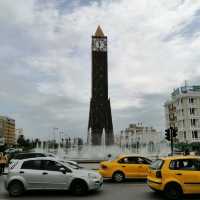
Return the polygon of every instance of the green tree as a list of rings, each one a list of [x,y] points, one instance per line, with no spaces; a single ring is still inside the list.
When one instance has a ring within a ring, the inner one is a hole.
[[[24,135],[19,135],[18,140],[17,138],[17,143],[19,147],[24,147],[26,143]]]

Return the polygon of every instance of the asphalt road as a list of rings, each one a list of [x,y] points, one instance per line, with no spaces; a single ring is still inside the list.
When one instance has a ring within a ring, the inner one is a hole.
[[[76,199],[107,200],[140,200],[162,200],[166,199],[160,194],[157,194],[149,189],[145,182],[146,181],[136,181],[132,180],[124,183],[119,184],[111,182],[112,181],[106,181],[105,180],[104,185],[102,190],[98,192],[94,192],[87,194],[89,195],[79,197],[73,196],[68,192],[60,191],[49,192],[40,191],[28,192],[21,197],[16,199],[21,199],[28,200],[30,199],[35,200],[35,199],[39,200],[68,199],[72,200],[70,199],[76,200]],[[4,188],[3,180],[6,176],[0,176],[0,200],[6,200],[15,199],[10,197],[9,196],[7,192]],[[196,196],[189,196],[184,199],[188,200],[191,199],[198,200],[200,199],[200,195]]]

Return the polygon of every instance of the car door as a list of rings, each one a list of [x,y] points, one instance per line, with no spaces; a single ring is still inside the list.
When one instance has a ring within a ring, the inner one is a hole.
[[[50,160],[44,160],[43,163],[44,168],[43,173],[42,173],[46,183],[45,189],[51,189],[64,190],[68,189],[72,178],[72,172],[70,169],[63,165],[58,162]],[[61,169],[64,169],[64,171],[61,171]]]
[[[126,174],[124,175],[128,178],[136,178],[140,177],[139,172],[139,168],[138,168],[139,166],[137,162],[137,157],[128,156],[123,158],[120,160],[120,164],[121,170]]]
[[[37,189],[43,189],[47,183],[43,176],[41,176],[42,172],[43,172],[42,165],[42,161],[40,160],[26,160],[28,161],[24,161],[19,172],[20,176],[24,179],[27,186],[27,189],[32,189],[30,190]]]
[[[132,156],[134,157],[129,157],[130,166],[131,170],[131,176],[134,178],[143,178],[147,176],[145,174],[144,176],[146,169],[146,168],[143,162],[144,161],[139,158],[141,157]]]
[[[200,193],[200,159],[177,159],[179,160],[175,160],[171,161],[170,166],[171,172],[174,178],[176,178],[182,185],[183,189],[185,193]]]
[[[146,178],[148,173],[150,161],[149,161],[146,159],[142,157],[138,157],[138,163],[139,167],[138,165],[138,173],[139,171],[138,175],[141,177],[139,178]]]

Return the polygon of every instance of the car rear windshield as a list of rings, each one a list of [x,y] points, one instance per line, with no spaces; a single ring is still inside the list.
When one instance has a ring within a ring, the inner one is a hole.
[[[150,166],[150,169],[156,170],[160,170],[162,168],[164,161],[160,159],[157,159],[157,160],[153,162]]]

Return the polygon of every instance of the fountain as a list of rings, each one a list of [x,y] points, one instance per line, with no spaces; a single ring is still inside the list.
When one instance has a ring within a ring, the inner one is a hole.
[[[134,143],[130,142],[127,147],[127,144],[125,140],[121,145],[116,145],[106,146],[105,143],[105,130],[103,130],[102,136],[102,140],[101,145],[97,146],[92,146],[90,141],[88,144],[80,145],[73,144],[68,146],[64,145],[59,145],[56,149],[51,146],[51,141],[45,142],[45,146],[43,141],[41,146],[37,145],[35,151],[38,152],[54,153],[55,154],[62,159],[70,160],[83,161],[95,161],[104,160],[108,159],[108,155],[112,155],[112,157],[114,157],[120,154],[132,154],[144,156],[149,158],[154,159],[161,156],[167,156],[170,152],[170,148],[168,144],[164,141],[157,144],[151,144],[151,142],[147,143],[148,144],[141,142],[143,141],[138,140]]]

